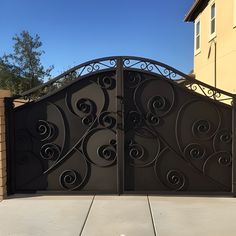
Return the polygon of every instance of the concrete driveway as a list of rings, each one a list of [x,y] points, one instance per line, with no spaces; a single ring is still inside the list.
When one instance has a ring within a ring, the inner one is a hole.
[[[0,236],[30,236],[34,235],[47,236],[107,236],[150,236],[154,235],[167,236],[198,236],[202,235],[211,236],[236,236],[236,199],[232,198],[182,197],[126,196],[32,196],[16,195],[9,199],[0,202]]]

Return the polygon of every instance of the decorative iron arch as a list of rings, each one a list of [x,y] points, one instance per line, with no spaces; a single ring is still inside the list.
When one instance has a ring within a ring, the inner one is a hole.
[[[160,76],[164,79],[170,80],[177,84],[185,87],[194,92],[197,92],[202,95],[212,99],[216,101],[222,102],[228,104],[232,104],[233,94],[214,87],[207,84],[201,81],[197,80],[186,74],[166,64],[150,59],[141,57],[131,56],[112,56],[110,57],[105,57],[92,60],[86,62],[76,66],[59,75],[45,83],[27,91],[18,96],[16,96],[12,99],[17,99],[21,98],[33,100],[36,100],[52,92],[55,92],[61,88],[72,82],[89,75],[102,72],[116,70],[117,68],[118,61],[122,61],[122,68],[125,72],[125,70],[134,70],[138,72],[144,72]]]

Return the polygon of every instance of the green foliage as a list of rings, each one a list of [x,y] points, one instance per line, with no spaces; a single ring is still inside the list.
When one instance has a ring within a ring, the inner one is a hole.
[[[19,94],[43,83],[43,80],[50,77],[50,73],[53,68],[52,65],[49,69],[45,69],[41,62],[41,57],[44,53],[44,51],[40,50],[42,43],[38,34],[34,38],[26,31],[22,31],[19,36],[15,35],[13,38],[14,43],[13,48],[13,53],[3,55],[0,59],[0,88],[5,89],[10,89],[13,94]]]

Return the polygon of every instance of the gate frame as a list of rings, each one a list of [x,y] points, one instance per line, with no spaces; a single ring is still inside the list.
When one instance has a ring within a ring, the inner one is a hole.
[[[232,113],[232,191],[233,197],[236,197],[236,95],[233,95]]]
[[[183,85],[178,85],[181,86],[188,87],[190,92],[196,92],[192,85],[197,85],[200,89],[205,88],[214,93],[211,95],[204,95],[213,101],[218,102],[223,102],[228,99],[218,99],[216,95],[217,93],[226,95],[231,99],[232,111],[232,191],[228,193],[204,192],[175,192],[175,195],[186,195],[211,194],[228,195],[236,197],[236,95],[222,90],[206,84],[191,77],[167,65],[157,61],[141,57],[127,56],[113,56],[111,57],[105,57],[92,60],[76,66],[51,80],[41,85],[27,91],[18,96],[14,96],[9,98],[4,98],[6,115],[6,144],[7,166],[7,194],[13,194],[15,189],[14,174],[14,160],[13,162],[14,154],[14,118],[13,114],[14,106],[14,101],[21,98],[29,98],[29,102],[34,102],[42,99],[47,94],[43,94],[43,96],[36,100],[32,100],[32,95],[41,89],[45,89],[51,94],[50,87],[61,79],[73,74],[73,73],[82,68],[83,71],[90,66],[92,69],[86,75],[90,75],[104,71],[110,68],[115,69],[116,71],[117,80],[120,80],[120,83],[117,83],[116,95],[117,99],[117,113],[116,115],[117,121],[117,190],[118,194],[133,194],[134,192],[124,190],[124,132],[123,128],[124,122],[124,105],[123,101],[124,95],[124,91],[123,87],[124,83],[124,77],[123,75],[125,70],[130,68],[139,71],[146,72],[152,75],[158,74],[153,71],[153,66],[159,69],[161,68],[164,75],[160,72],[161,75],[167,79],[173,81],[174,77],[173,75],[177,75],[185,79],[187,83]],[[96,65],[104,65],[103,61],[116,61],[114,66],[100,69],[96,69]],[[134,64],[135,66],[141,63],[145,66],[136,67],[126,67],[125,61],[137,61],[137,64]],[[173,194],[173,191],[165,192],[156,192],[150,192],[147,194]],[[134,191],[136,194],[145,194],[142,192]],[[83,72],[79,76],[83,77]],[[82,194],[77,192],[74,194]],[[62,193],[66,195],[66,192]],[[68,193],[72,195],[72,192]]]
[[[118,193],[119,195],[123,193],[124,191],[124,140],[124,105],[123,101],[124,97],[124,91],[123,87],[124,83],[123,70],[123,63],[122,58],[118,58],[117,61],[116,77],[117,81],[120,80],[120,83],[117,83],[117,89],[116,87],[117,96],[116,94],[117,110],[116,116],[117,122],[117,131],[116,129],[117,135],[117,183]]]

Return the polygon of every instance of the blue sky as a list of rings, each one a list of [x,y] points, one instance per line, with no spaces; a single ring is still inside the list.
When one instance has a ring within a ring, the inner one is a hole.
[[[43,43],[42,49],[46,52],[41,61],[45,66],[54,65],[53,76],[57,75],[70,68],[85,61],[105,56],[120,55],[130,55],[146,57],[157,60],[172,66],[186,73],[192,69],[193,61],[193,24],[183,22],[184,16],[191,6],[194,0],[96,0],[42,0],[38,1],[34,0],[2,0],[0,7],[0,55],[11,52],[13,43],[11,39],[14,34],[18,34],[23,30],[28,30],[32,35],[39,34]]]

